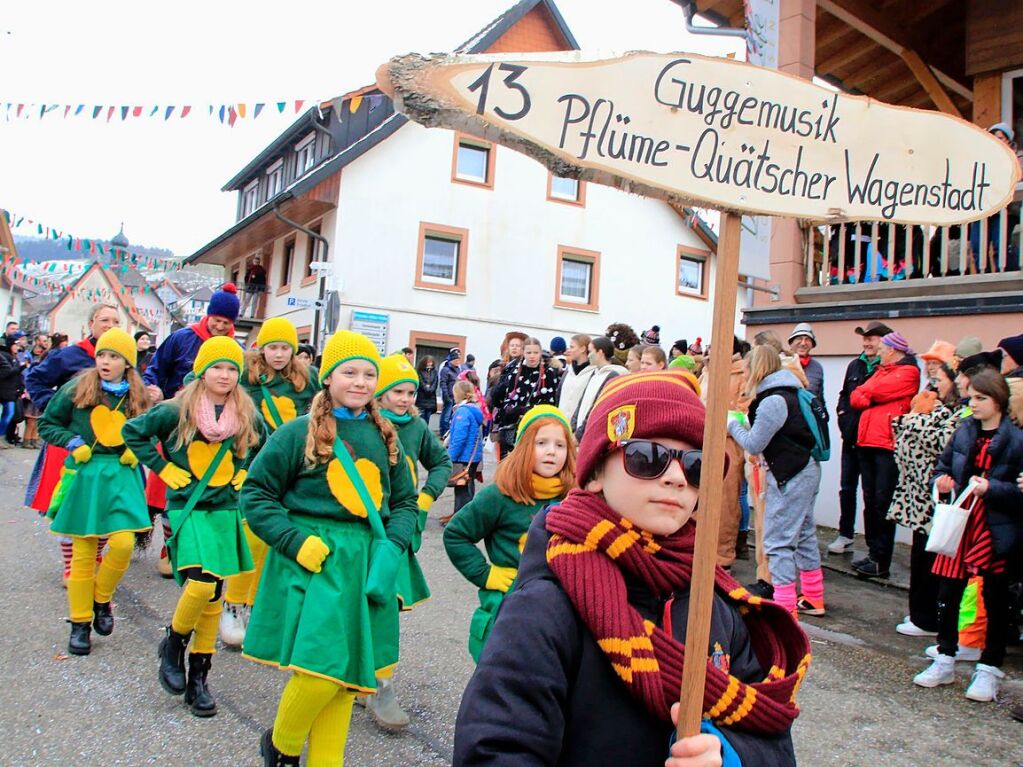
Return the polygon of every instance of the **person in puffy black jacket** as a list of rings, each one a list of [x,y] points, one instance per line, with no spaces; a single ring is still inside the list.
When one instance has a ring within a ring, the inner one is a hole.
[[[432,356],[426,355],[419,361],[417,368],[420,384],[417,390],[415,403],[421,417],[429,424],[431,418],[437,409],[438,375],[435,360]]]
[[[11,445],[2,438],[14,416],[16,403],[23,390],[22,372],[23,367],[14,354],[12,348],[14,341],[10,336],[4,336],[0,342],[0,447],[7,447]]]

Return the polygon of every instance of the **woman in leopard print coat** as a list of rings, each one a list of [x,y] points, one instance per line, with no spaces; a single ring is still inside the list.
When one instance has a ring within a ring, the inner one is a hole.
[[[896,627],[899,633],[915,636],[929,635],[937,631],[937,580],[931,571],[935,555],[925,549],[934,511],[929,479],[938,458],[948,443],[965,410],[959,403],[954,380],[955,375],[947,365],[943,364],[935,370],[928,388],[915,397],[910,412],[892,420],[892,426],[895,443],[895,457],[899,473],[898,482],[887,518],[912,530],[911,572],[908,620]]]

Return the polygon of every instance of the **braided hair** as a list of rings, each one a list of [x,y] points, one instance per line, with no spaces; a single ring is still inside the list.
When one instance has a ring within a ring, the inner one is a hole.
[[[336,423],[333,413],[333,404],[327,389],[322,389],[313,398],[309,413],[309,424],[304,455],[308,467],[329,462],[334,454],[334,445],[337,435]],[[395,428],[381,413],[375,401],[371,400],[366,406],[366,411],[383,438],[388,452],[388,462],[392,467],[398,463],[398,437]]]

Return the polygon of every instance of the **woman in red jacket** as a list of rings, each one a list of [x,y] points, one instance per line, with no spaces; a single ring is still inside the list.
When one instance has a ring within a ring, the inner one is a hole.
[[[864,524],[869,553],[867,557],[854,561],[852,566],[859,576],[888,578],[897,526],[886,518],[898,480],[898,471],[894,456],[894,441],[891,420],[909,412],[912,399],[920,389],[920,369],[906,339],[899,332],[890,332],[882,338],[879,367],[873,376],[851,393],[850,403],[853,408],[862,411],[858,429],[857,446],[860,456],[864,501]]]

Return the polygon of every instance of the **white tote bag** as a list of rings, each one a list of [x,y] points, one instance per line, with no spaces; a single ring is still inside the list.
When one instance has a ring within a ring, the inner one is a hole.
[[[973,504],[972,493],[977,483],[970,481],[961,494],[950,503],[942,503],[936,486],[932,489],[935,507],[932,526],[925,548],[929,552],[955,557],[958,551]],[[968,503],[969,507],[963,507]]]

